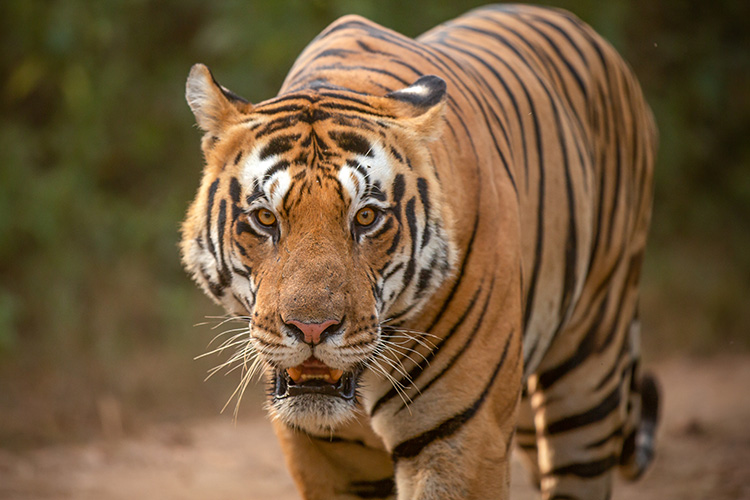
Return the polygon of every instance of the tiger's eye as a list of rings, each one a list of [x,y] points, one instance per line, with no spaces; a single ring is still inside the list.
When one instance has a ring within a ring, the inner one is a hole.
[[[256,211],[256,217],[258,221],[261,225],[269,227],[274,225],[276,222],[276,218],[273,212],[264,208],[262,208]]]
[[[361,226],[369,226],[375,221],[376,217],[376,213],[374,209],[370,207],[364,207],[358,211],[355,217],[357,223]]]

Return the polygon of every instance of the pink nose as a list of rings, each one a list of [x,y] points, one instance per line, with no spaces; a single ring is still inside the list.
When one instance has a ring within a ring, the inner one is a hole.
[[[320,323],[306,323],[295,320],[288,321],[287,323],[295,326],[304,336],[304,342],[314,345],[320,343],[322,337],[327,328],[334,325],[338,325],[340,321],[331,319]]]

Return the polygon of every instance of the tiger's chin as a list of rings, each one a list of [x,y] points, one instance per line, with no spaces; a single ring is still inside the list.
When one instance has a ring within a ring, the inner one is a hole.
[[[356,416],[358,379],[361,371],[344,373],[321,374],[320,376],[307,376],[301,375],[292,369],[282,371],[274,370],[274,377],[268,408],[273,417],[277,418],[289,426],[313,433],[326,432],[337,428]]]

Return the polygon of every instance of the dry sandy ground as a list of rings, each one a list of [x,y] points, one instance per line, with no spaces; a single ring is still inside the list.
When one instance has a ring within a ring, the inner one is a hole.
[[[285,470],[279,450],[269,425],[263,417],[246,417],[236,425],[227,417],[176,426],[161,425],[147,430],[138,437],[89,443],[84,445],[51,447],[18,453],[0,450],[0,499],[150,500],[299,499]],[[645,500],[709,500],[750,499],[750,357],[722,357],[708,360],[675,360],[662,363],[654,370],[660,378],[664,394],[664,416],[659,438],[657,461],[645,478],[638,483],[618,485],[614,500],[634,499]],[[513,500],[525,500],[539,497],[529,486],[521,466],[514,462]]]

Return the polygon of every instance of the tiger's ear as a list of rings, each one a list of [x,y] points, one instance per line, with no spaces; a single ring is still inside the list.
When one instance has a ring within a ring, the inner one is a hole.
[[[248,101],[228,90],[217,82],[208,68],[202,64],[194,64],[191,69],[186,84],[186,99],[196,119],[198,126],[206,132],[217,134],[226,124],[233,123],[240,114],[248,112],[253,107]]]
[[[421,77],[408,87],[388,93],[384,98],[388,101],[386,107],[397,117],[408,120],[411,127],[421,136],[429,140],[436,139],[442,130],[442,124],[446,103],[446,83],[442,78],[432,75],[427,75]]]

